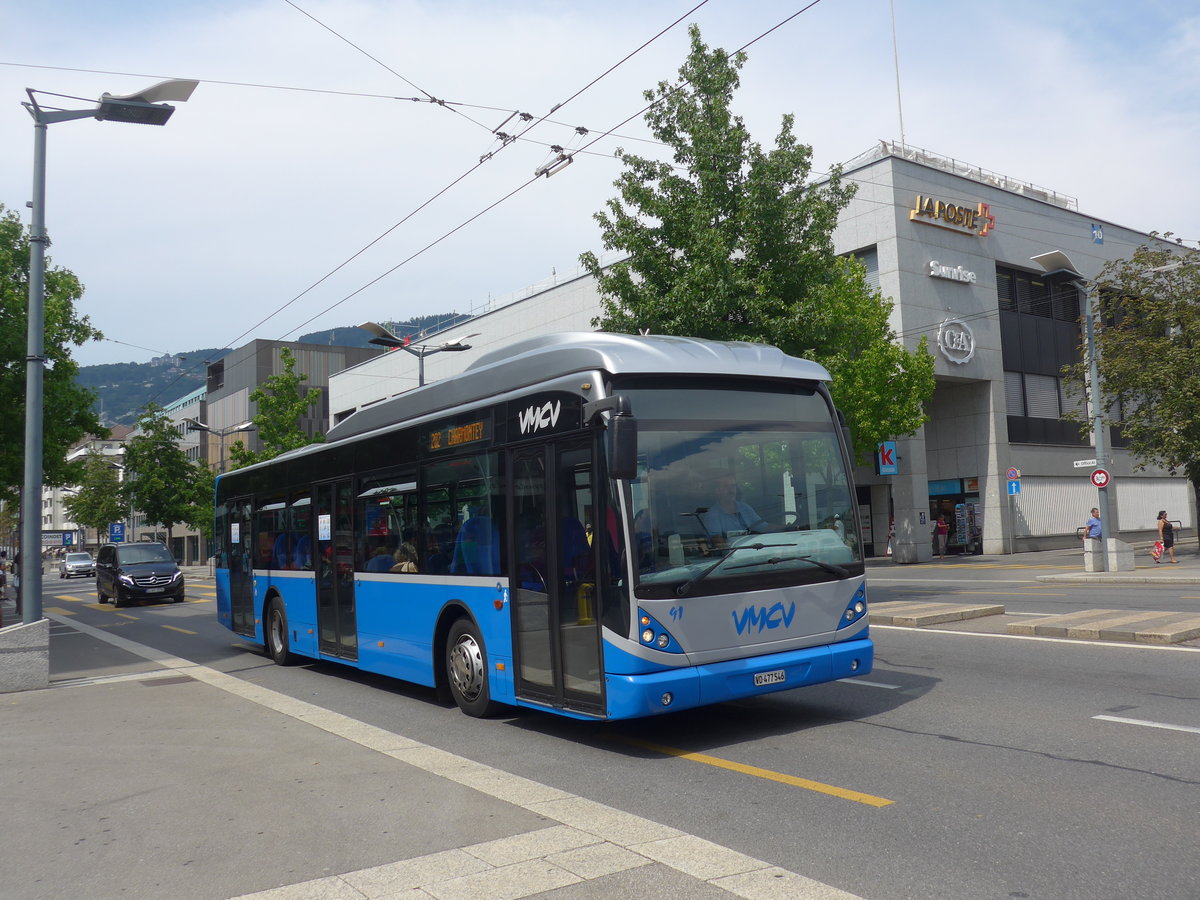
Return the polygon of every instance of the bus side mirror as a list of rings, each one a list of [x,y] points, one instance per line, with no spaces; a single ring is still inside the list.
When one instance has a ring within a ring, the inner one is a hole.
[[[607,428],[609,477],[613,479],[630,479],[637,476],[637,420],[630,414],[615,414],[610,417]]]
[[[594,423],[603,412],[610,412],[606,428],[608,467],[609,477],[613,479],[626,479],[635,478],[637,473],[637,423],[632,413],[628,399],[620,394],[584,403],[582,412],[585,423]]]

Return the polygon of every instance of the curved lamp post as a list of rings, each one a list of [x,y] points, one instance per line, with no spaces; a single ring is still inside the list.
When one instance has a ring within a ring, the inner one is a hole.
[[[445,342],[439,345],[413,344],[397,337],[383,326],[373,322],[366,322],[357,327],[377,335],[367,342],[393,349],[401,349],[417,357],[419,362],[419,371],[418,386],[424,386],[424,357],[440,352],[459,352],[471,349],[471,345],[462,342],[465,338],[476,337],[478,333],[467,335],[462,339]]]
[[[43,418],[45,249],[48,242],[45,229],[46,138],[48,124],[86,118],[108,121],[164,125],[175,109],[162,101],[187,101],[199,82],[191,80],[168,80],[135,94],[121,95],[102,94],[94,109],[68,110],[40,106],[35,95],[59,96],[26,88],[30,101],[23,104],[34,120],[34,169],[30,242],[31,247],[27,339],[25,453],[24,460],[21,592],[23,603],[23,622],[30,625],[42,619],[42,568],[29,562],[41,555],[41,507],[43,452]]]
[[[225,429],[216,429],[194,418],[186,418],[184,421],[188,431],[203,431],[218,436],[220,440],[219,472],[224,473],[226,469],[225,456],[225,440],[227,436],[236,433],[249,431],[255,429],[257,425],[252,421],[247,421]]]

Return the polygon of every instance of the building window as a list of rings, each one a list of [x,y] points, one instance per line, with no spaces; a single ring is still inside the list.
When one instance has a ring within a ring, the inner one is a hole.
[[[1061,419],[1064,413],[1078,408],[1079,400],[1066,397],[1062,379],[1062,368],[1080,361],[1079,292],[1071,282],[1045,278],[1041,275],[998,265],[996,271],[1003,365],[1005,371],[1006,407],[1010,442],[1018,443],[1081,445],[1086,443],[1078,425]]]

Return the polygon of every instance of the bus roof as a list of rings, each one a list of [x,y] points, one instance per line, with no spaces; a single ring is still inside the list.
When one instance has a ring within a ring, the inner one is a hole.
[[[613,374],[725,374],[741,376],[830,381],[829,372],[817,363],[790,357],[774,346],[745,342],[721,342],[674,336],[643,336],[598,332],[565,332],[528,338],[480,356],[462,374],[415,389],[361,409],[329,430],[325,440],[335,442],[398,422],[494,396],[576,372],[604,371]]]

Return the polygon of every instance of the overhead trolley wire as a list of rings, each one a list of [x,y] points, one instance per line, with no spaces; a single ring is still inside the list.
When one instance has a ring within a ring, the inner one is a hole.
[[[234,346],[254,330],[266,323],[364,253],[447,191],[456,185],[490,159],[493,154],[486,154],[476,163],[411,211],[400,220],[288,301],[230,342],[229,346]],[[285,333],[283,337],[294,333],[316,319],[334,309],[441,242],[530,185],[537,180],[535,176],[417,251],[388,270],[294,328]],[[565,100],[555,105],[547,115],[551,114],[579,96],[681,21],[697,9],[706,4],[707,0],[701,2],[607,70]],[[415,89],[426,95],[430,102],[437,102],[441,105],[447,105],[381,62],[374,60]],[[375,58],[302,10],[289,0],[284,0],[295,8],[370,58]],[[151,398],[151,402],[169,389],[196,366],[192,366]],[[524,130],[523,135],[546,118],[542,118]],[[575,153],[585,152],[587,148],[582,148]]]

